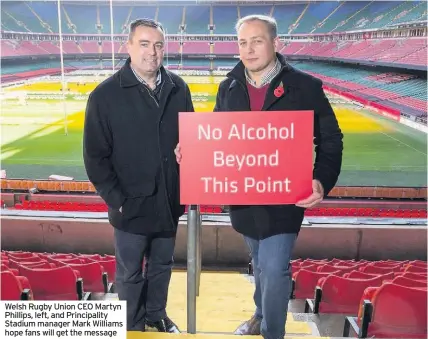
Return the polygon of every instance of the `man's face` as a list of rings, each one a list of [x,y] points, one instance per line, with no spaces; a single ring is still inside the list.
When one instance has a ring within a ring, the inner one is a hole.
[[[137,70],[143,73],[156,73],[163,61],[164,51],[164,36],[160,30],[156,28],[142,26],[138,26],[135,30],[131,41],[127,41],[127,49],[133,65],[137,68]]]
[[[240,27],[238,33],[238,40],[240,57],[245,67],[252,72],[258,72],[264,70],[275,58],[275,54],[278,38],[272,38],[267,25],[263,22],[259,20],[244,22]]]

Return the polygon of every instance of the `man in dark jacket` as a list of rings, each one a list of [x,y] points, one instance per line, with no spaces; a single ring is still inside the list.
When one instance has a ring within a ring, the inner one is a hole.
[[[276,21],[272,18],[263,16],[251,16],[242,18],[237,24],[238,41],[241,60],[219,86],[215,107],[214,111],[281,111],[314,110],[314,139],[316,156],[313,174],[313,195],[293,205],[230,206],[231,223],[235,230],[244,235],[245,240],[249,247],[253,262],[255,285],[254,299],[256,310],[252,318],[238,327],[234,334],[247,335],[261,335],[266,339],[284,338],[291,284],[290,259],[303,219],[305,209],[316,205],[326,196],[336,184],[341,168],[343,144],[342,140],[343,136],[334,113],[323,91],[321,81],[288,65],[284,57],[275,51],[278,44]],[[181,161],[180,145],[176,149],[177,162]],[[274,89],[283,86],[283,94],[279,93]]]
[[[114,233],[117,269],[116,286],[120,300],[127,300],[127,330],[145,331],[145,324],[162,332],[180,333],[177,327],[167,316],[165,310],[173,260],[173,256],[178,219],[184,212],[184,206],[180,206],[179,181],[179,169],[174,157],[174,149],[178,141],[178,113],[194,111],[188,86],[180,77],[168,71],[162,65],[165,41],[163,27],[152,20],[138,19],[131,24],[127,46],[130,57],[119,71],[103,82],[93,91],[88,99],[84,129],[83,157],[88,177],[108,206],[109,221],[114,228]],[[141,270],[145,256],[148,264],[144,277]]]

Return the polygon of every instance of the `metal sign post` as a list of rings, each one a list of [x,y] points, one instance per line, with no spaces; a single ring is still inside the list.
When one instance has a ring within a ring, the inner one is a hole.
[[[199,251],[200,233],[200,218],[199,207],[196,205],[190,205],[188,209],[187,220],[187,235],[188,239],[187,244],[187,333],[196,334],[196,298],[199,288],[199,277],[200,271],[199,266],[200,255]]]
[[[200,212],[200,207],[198,204],[197,213],[197,222],[198,222],[196,231],[197,237],[197,248],[196,250],[197,258],[196,287],[196,295],[199,296],[200,285],[201,267],[202,257],[201,252],[202,228],[201,229],[202,223],[202,216]]]

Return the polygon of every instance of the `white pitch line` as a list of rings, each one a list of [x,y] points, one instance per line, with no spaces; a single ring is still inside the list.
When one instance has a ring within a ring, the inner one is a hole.
[[[402,144],[414,150],[419,153],[423,154],[423,155],[427,156],[427,153],[425,153],[405,143],[400,140],[395,138],[388,134],[383,132],[379,132],[382,134]]]

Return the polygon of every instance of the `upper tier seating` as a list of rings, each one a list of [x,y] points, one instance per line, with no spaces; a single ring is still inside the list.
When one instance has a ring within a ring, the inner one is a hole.
[[[366,29],[381,28],[407,22],[426,20],[426,6],[424,1],[345,1],[322,1],[299,4],[289,3],[270,5],[213,5],[212,9],[205,5],[167,5],[137,4],[129,5],[113,4],[113,30],[114,34],[126,33],[126,28],[129,23],[136,18],[145,17],[156,19],[162,23],[169,34],[177,34],[180,30],[180,25],[184,25],[186,33],[195,34],[208,33],[210,24],[214,24],[214,32],[218,34],[234,34],[234,26],[238,18],[251,14],[260,14],[273,15],[278,21],[280,34],[299,33],[321,33],[350,31],[360,29]],[[2,30],[9,31],[47,33],[58,33],[58,10],[55,3],[37,1],[29,1],[15,2],[10,1],[3,4],[2,9]],[[110,9],[108,3],[92,4],[67,3],[61,5],[62,15],[62,33],[81,34],[110,34]]]

